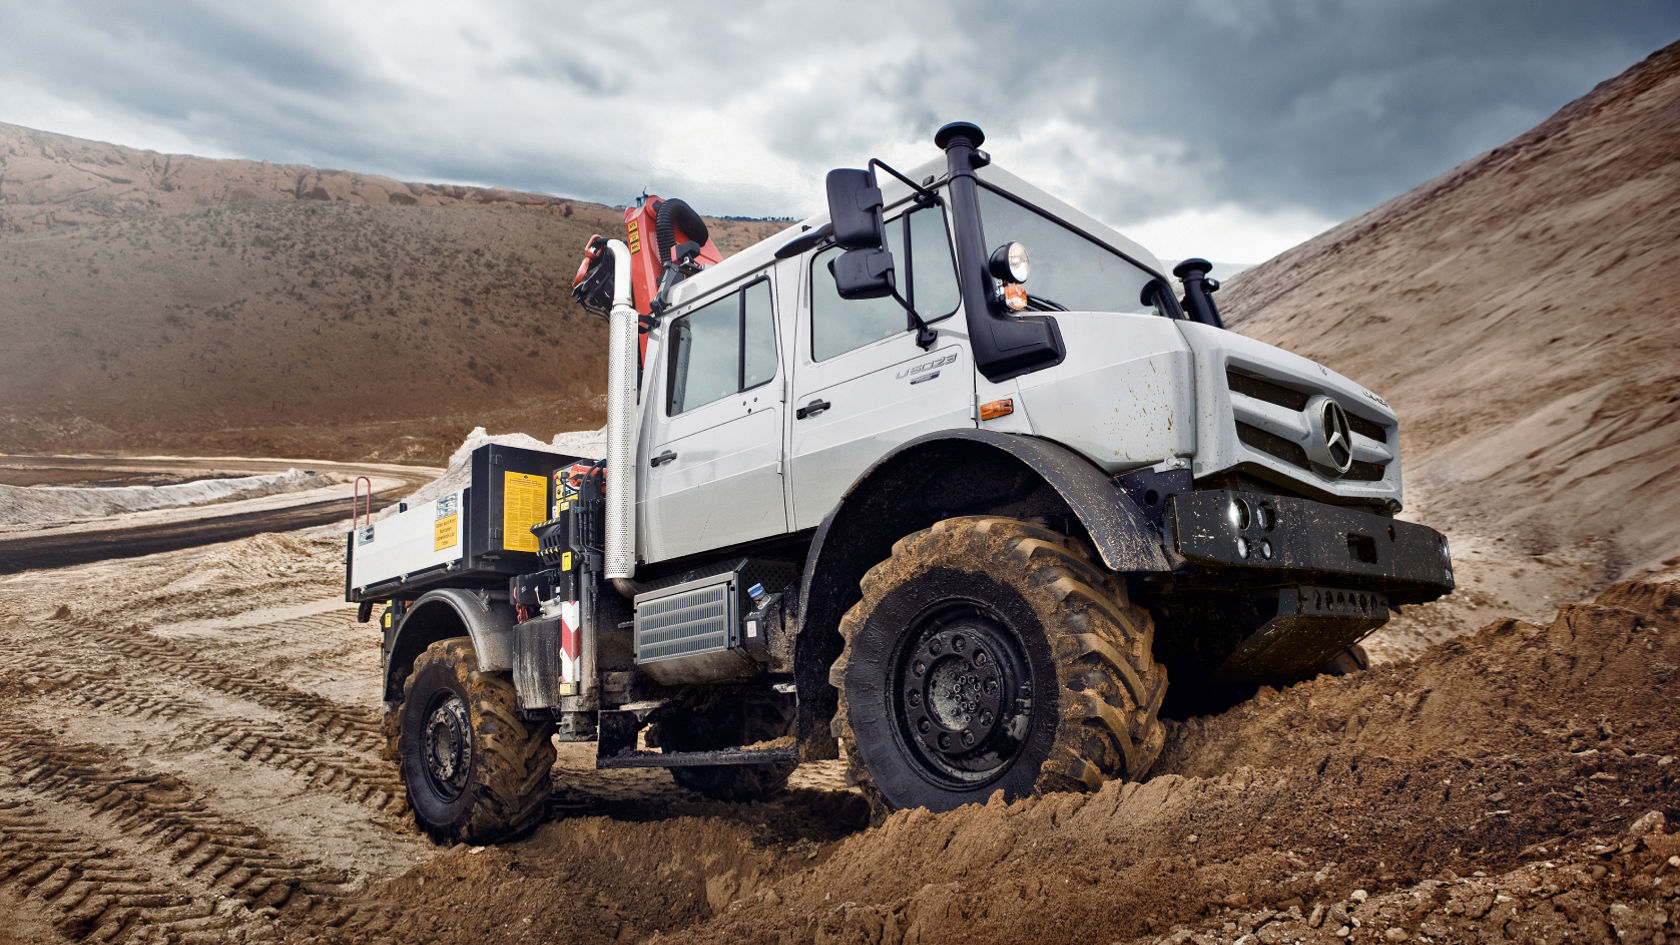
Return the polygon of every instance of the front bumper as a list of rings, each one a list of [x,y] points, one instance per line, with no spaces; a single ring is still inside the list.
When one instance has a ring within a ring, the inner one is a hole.
[[[1264,583],[1298,581],[1380,591],[1395,603],[1417,603],[1437,599],[1455,587],[1448,544],[1442,533],[1420,525],[1307,499],[1256,493],[1217,490],[1182,493],[1172,496],[1166,515],[1173,551],[1182,559],[1199,566],[1238,570],[1240,575]]]

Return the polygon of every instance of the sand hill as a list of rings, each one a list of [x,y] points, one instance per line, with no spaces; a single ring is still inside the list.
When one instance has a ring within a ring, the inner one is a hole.
[[[1450,531],[1463,587],[1435,617],[1459,632],[1512,609],[1531,620],[1625,576],[1673,566],[1680,549],[1680,46],[1675,43],[1594,90],[1526,134],[1233,279],[1220,297],[1234,329],[1318,359],[1385,395],[1400,414],[1409,514]]]
[[[126,449],[440,461],[480,423],[543,434],[600,424],[605,325],[572,304],[568,292],[581,249],[590,234],[622,232],[621,210],[539,194],[422,184],[310,167],[165,155],[0,125],[0,326],[9,341],[0,351],[0,451]],[[720,248],[732,252],[782,227],[774,222],[711,221]]]

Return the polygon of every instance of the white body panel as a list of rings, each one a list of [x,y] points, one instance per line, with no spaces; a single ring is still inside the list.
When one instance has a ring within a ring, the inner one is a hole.
[[[780,390],[767,385],[696,409],[675,418],[657,420],[652,424],[641,475],[644,490],[637,520],[642,524],[640,545],[647,561],[658,561],[786,532],[787,528],[781,473],[781,419]],[[647,462],[669,450],[677,457],[654,468]]]
[[[1026,431],[1067,445],[1112,475],[1174,459],[1182,466],[1195,449],[1195,406],[1191,354],[1174,321],[1155,316],[1111,313],[1059,312],[1055,315],[1066,346],[1066,358],[1059,366],[1017,377],[1017,411],[1024,409],[1030,428]],[[988,422],[989,430],[1002,426]]]
[[[818,363],[802,359],[796,369],[791,405],[794,409],[820,400],[832,405],[818,414],[792,419],[789,458],[795,529],[816,527],[864,471],[904,442],[926,433],[974,425],[974,363],[956,317],[939,323],[939,338],[926,352],[916,345],[913,331],[893,336]]]
[[[466,533],[464,490],[460,490],[357,529],[350,564],[350,583],[353,588],[361,588],[460,560],[463,556],[462,542]],[[439,539],[453,534],[453,543],[442,543]]]
[[[771,381],[669,417],[666,408],[667,318],[649,340],[640,411],[642,427],[637,511],[638,545],[643,561],[655,562],[786,533],[788,522],[782,475],[783,403],[787,375],[784,341],[777,337],[778,367]],[[700,304],[735,292],[743,283],[735,283],[700,300]],[[651,462],[669,451],[676,457],[655,467]],[[779,336],[783,328],[778,313],[776,329]],[[773,282],[770,296],[779,304]]]

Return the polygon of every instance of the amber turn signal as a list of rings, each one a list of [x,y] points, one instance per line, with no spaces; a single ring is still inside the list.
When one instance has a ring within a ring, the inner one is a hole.
[[[1026,307],[1028,300],[1025,288],[1018,284],[1009,284],[1002,287],[1002,294],[1005,305],[1010,311],[1020,311]]]
[[[1013,412],[1013,398],[1006,398],[985,403],[980,406],[980,417],[982,421],[989,420],[1008,415]]]

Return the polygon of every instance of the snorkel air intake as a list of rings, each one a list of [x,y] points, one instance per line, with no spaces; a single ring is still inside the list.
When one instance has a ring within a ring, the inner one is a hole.
[[[975,169],[990,163],[988,155],[978,149],[985,137],[980,128],[970,122],[953,122],[942,127],[936,134],[934,143],[946,153],[950,177],[949,191],[954,224],[960,290],[978,370],[991,381],[997,382],[1057,364],[1065,357],[1065,349],[1055,319],[1047,316],[1016,317],[1006,313],[988,270],[989,253],[979,207]],[[993,234],[1004,241],[1010,234]]]

